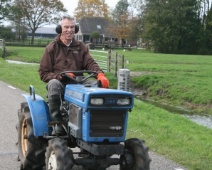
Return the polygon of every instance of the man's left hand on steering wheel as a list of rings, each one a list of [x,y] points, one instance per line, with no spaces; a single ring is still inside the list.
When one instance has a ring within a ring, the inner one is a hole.
[[[109,80],[105,77],[104,73],[98,73],[97,78],[97,80],[101,82],[101,87],[105,88],[109,88]]]

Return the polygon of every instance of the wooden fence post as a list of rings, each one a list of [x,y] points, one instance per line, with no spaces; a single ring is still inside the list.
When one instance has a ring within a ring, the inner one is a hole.
[[[115,58],[115,75],[117,78],[118,65],[118,53],[116,53]]]
[[[117,52],[110,50],[108,51],[107,66],[107,72],[111,72],[111,71],[113,72],[114,70],[114,74],[117,78],[118,70],[118,69],[123,68],[121,69],[125,68],[125,62],[124,55],[122,55],[122,56],[117,53]]]
[[[0,39],[0,46],[1,50],[0,48],[1,53],[0,51],[0,57],[4,58],[5,56],[5,48],[6,50],[5,45],[5,40],[4,39]]]
[[[108,52],[108,56],[107,65],[107,72],[110,72],[110,69],[111,65],[110,67],[111,63],[111,48]]]
[[[124,65],[124,54],[122,57],[122,68],[126,67]]]

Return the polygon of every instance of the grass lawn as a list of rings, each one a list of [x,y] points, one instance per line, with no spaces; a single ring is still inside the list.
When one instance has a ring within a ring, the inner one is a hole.
[[[212,115],[212,88],[210,88],[212,84],[212,56],[194,55],[185,55],[163,54],[157,54],[145,51],[137,50],[130,51],[116,50],[119,54],[124,55],[129,64],[126,64],[126,67],[130,70],[134,72],[139,72],[144,73],[140,76],[137,76],[130,79],[136,84],[136,86],[145,90],[146,90],[148,99],[155,101],[159,103],[165,103],[171,105],[180,106],[190,110],[192,114],[193,113],[203,114],[207,115],[208,114]]]
[[[211,56],[198,56],[176,55],[155,54],[148,52],[135,50],[122,52],[124,51],[118,50],[119,54],[123,53],[129,62],[126,66],[132,71],[142,72],[149,74],[133,77],[132,80],[136,83],[138,87],[146,89],[148,93],[149,98],[173,104],[186,106],[186,104],[197,107],[202,106],[202,109],[208,113],[211,111],[211,90],[209,85],[212,81],[210,74],[212,68],[208,65],[212,64]],[[181,164],[189,169],[207,170],[212,169],[212,130],[194,123],[181,115],[171,113],[165,110],[139,100],[135,100],[135,105],[129,116],[129,120],[127,137],[137,137],[146,141],[146,145],[150,147],[150,150],[159,153],[172,160]],[[41,82],[38,75],[38,65],[26,65],[10,64],[1,59],[0,60],[0,67],[1,69],[0,80],[7,82],[27,92],[30,84],[32,84],[35,88],[36,93],[45,98],[46,92],[45,83]],[[116,88],[117,79],[111,73],[106,73],[112,88]],[[33,57],[27,54],[27,58],[32,62],[34,60]],[[43,48],[41,48],[36,56],[42,55]],[[13,51],[12,46],[10,51]]]

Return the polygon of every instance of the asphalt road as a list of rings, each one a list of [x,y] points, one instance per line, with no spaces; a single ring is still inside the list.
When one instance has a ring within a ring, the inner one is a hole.
[[[17,161],[18,151],[16,146],[17,138],[17,134],[16,127],[15,129],[18,119],[17,112],[20,107],[20,103],[25,101],[24,97],[22,95],[23,93],[26,94],[29,92],[24,92],[12,86],[1,81],[0,82],[0,121],[1,119],[0,128],[0,170],[19,170],[19,162]],[[186,169],[170,160],[167,159],[162,156],[150,151],[149,154],[152,160],[150,165],[150,169],[153,170],[186,170]],[[107,169],[111,170],[115,170],[119,169],[117,165],[109,168]],[[80,168],[73,168],[76,169],[82,169]]]

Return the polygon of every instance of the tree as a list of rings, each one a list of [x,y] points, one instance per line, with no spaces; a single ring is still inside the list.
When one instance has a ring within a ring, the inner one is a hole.
[[[1,28],[0,26],[0,39],[2,39],[9,40],[14,38],[14,34],[12,32],[12,28],[10,27],[6,27],[2,26]]]
[[[201,10],[199,12],[201,16],[202,14],[202,17],[203,29],[206,30],[206,21],[207,23],[206,19],[207,15],[210,10],[211,6],[212,3],[210,1],[212,0],[201,0],[202,6]]]
[[[127,0],[119,0],[112,14],[113,25],[109,28],[111,32],[115,35],[115,37],[119,38],[119,40],[121,40],[122,45],[124,45],[124,41],[129,38],[130,33],[132,28],[131,27],[132,16],[131,16],[129,11],[128,10],[129,4]]]
[[[128,0],[119,0],[121,1],[117,1],[119,2],[117,3],[113,13],[115,14],[113,14],[114,18],[116,18],[115,15],[119,16],[118,17],[125,14],[127,11],[128,13],[128,9],[129,5]]]
[[[0,0],[0,25],[5,18],[6,17],[7,17],[9,10],[8,9],[10,6],[10,0]]]
[[[92,32],[91,37],[91,38],[95,39],[95,43],[97,43],[97,39],[98,40],[100,36],[99,32],[96,31]]]
[[[197,11],[201,8],[200,1],[196,0],[147,0],[146,8],[145,13],[145,22],[146,20],[145,29],[145,38],[152,42],[156,51],[166,53],[196,53],[198,48],[198,39],[202,36],[198,33],[200,33],[201,21]]]
[[[207,52],[211,54],[212,52],[212,7],[211,7],[207,14],[206,19],[206,24],[205,22],[206,26],[205,30],[206,38],[206,46],[208,51],[210,52]]]
[[[78,5],[76,9],[75,10],[75,16],[77,20],[81,19],[83,17],[101,17],[108,18],[108,6],[105,2],[105,0],[79,0],[78,3]]]
[[[10,7],[10,15],[9,13],[8,18],[12,23],[12,25],[15,25],[16,34],[16,38],[19,40],[24,40],[27,36],[27,32],[28,30],[26,26],[26,21],[24,19],[24,15],[19,5],[17,6],[16,7],[15,5]]]
[[[21,15],[23,15],[22,19],[21,19],[26,25],[31,32],[32,33],[31,44],[34,44],[34,38],[35,32],[38,28],[47,24],[53,23],[57,23],[59,20],[62,13],[67,11],[60,0],[32,0],[16,0],[18,1],[14,1],[14,6],[21,9]],[[14,12],[13,15],[17,17],[17,13]]]
[[[131,0],[132,11],[133,10],[137,14],[135,18],[132,23],[131,28],[132,26],[132,30],[130,35],[131,39],[136,39],[140,41],[141,44],[143,40],[143,36],[145,29],[145,23],[144,16],[145,4],[145,0]]]

